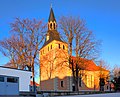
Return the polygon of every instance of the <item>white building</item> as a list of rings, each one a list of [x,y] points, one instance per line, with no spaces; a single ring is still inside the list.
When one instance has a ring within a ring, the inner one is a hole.
[[[31,90],[29,88],[31,87],[29,87],[32,74],[32,72],[28,71],[21,70],[8,68],[4,67],[1,67],[0,65],[0,95],[19,95],[19,91],[27,91]]]

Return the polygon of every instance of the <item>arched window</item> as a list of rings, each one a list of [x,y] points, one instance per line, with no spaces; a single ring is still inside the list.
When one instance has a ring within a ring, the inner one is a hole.
[[[54,28],[55,30],[56,28],[55,25],[56,26],[54,22]]]
[[[52,29],[52,23],[50,23],[50,29]]]
[[[52,50],[52,46],[51,44],[51,48]]]
[[[64,87],[64,84],[62,80],[61,83],[61,87]]]
[[[65,49],[65,46],[63,44],[63,49]]]
[[[48,47],[48,52],[49,50],[49,45]]]
[[[85,83],[87,86],[87,75],[85,75]]]
[[[58,44],[58,48],[60,49],[60,44]]]

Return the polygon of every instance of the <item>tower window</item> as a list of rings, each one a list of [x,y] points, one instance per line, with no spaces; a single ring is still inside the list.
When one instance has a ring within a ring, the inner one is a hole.
[[[62,80],[61,83],[61,87],[64,87],[64,84]]]
[[[50,29],[52,29],[52,23],[50,23]]]
[[[54,25],[54,30],[56,27],[55,26],[55,22]]]
[[[48,47],[48,52],[49,50],[49,45]]]
[[[63,49],[65,49],[65,46],[63,44]]]
[[[52,46],[51,44],[51,48],[52,50]]]
[[[43,49],[43,53],[44,55],[44,51]]]
[[[59,50],[60,48],[60,44],[58,44]]]

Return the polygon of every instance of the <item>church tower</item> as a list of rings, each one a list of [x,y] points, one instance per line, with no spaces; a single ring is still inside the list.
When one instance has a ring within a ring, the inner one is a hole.
[[[60,36],[58,31],[57,30],[57,24],[52,7],[51,6],[50,13],[48,21],[48,30],[47,32],[45,41],[41,49],[40,50],[40,55],[39,53],[40,57],[40,89],[43,90],[56,90],[54,91],[61,90],[70,90],[70,80],[69,76],[71,76],[71,73],[69,69],[68,58],[68,47],[67,43],[66,43],[60,39]]]

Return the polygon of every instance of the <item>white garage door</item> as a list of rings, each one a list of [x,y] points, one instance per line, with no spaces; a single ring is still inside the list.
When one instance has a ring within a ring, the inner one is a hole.
[[[13,77],[0,75],[0,95],[19,95],[19,78],[17,77]]]

